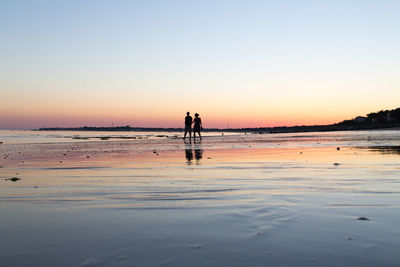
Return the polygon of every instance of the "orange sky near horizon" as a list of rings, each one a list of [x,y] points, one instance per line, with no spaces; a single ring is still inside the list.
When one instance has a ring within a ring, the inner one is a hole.
[[[198,82],[187,83],[185,87],[180,87],[177,80],[166,88],[167,79],[156,83],[139,86],[129,80],[124,84],[103,83],[104,79],[98,78],[96,82],[83,88],[81,83],[72,80],[64,84],[44,78],[40,80],[24,79],[24,82],[14,81],[3,82],[9,89],[8,93],[2,97],[4,101],[0,107],[0,128],[19,128],[27,129],[43,127],[69,127],[92,126],[128,125],[140,127],[182,127],[185,112],[199,113],[206,128],[233,128],[331,124],[383,109],[397,109],[397,99],[393,96],[400,93],[390,93],[396,85],[395,81],[389,86],[381,82],[361,81],[357,84],[346,83],[325,85],[325,81],[318,81],[311,77],[301,83],[297,81],[290,83],[286,81],[281,83],[268,81],[249,82],[249,88],[243,85],[235,85],[234,81],[243,83],[242,79],[233,77],[226,82],[228,89],[218,83],[209,83],[202,89]],[[378,82],[382,86],[380,90],[374,89],[379,87]]]
[[[44,110],[37,112],[25,110],[18,114],[9,114],[2,112],[0,116],[0,125],[7,125],[6,129],[33,129],[41,127],[71,127],[94,126],[122,126],[129,125],[133,127],[183,127],[183,123],[186,109],[182,109],[182,113],[175,110],[163,112],[141,113],[137,111],[124,110],[117,112],[108,112],[104,110],[90,110],[90,112],[85,114],[82,110],[76,109],[66,112],[61,109],[48,111]],[[294,113],[291,111],[281,112],[273,110],[261,113],[249,110],[237,111],[228,110],[226,113],[215,111],[206,112],[198,109],[205,128],[229,128],[262,127],[289,126],[300,125],[321,125],[339,122],[345,119],[350,119],[356,116],[365,114],[349,113],[349,114],[332,111],[323,113],[317,111],[312,114],[307,110]],[[192,117],[196,111],[192,111],[191,113]]]

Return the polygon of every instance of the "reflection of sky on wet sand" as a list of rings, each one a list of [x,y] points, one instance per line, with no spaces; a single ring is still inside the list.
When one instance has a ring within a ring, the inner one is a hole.
[[[389,172],[398,171],[395,167],[399,159],[397,154],[381,154],[369,149],[350,147],[339,150],[335,147],[321,148],[267,149],[215,149],[203,150],[202,144],[187,143],[184,150],[161,150],[156,153],[149,151],[140,152],[136,151],[107,153],[86,151],[83,146],[77,154],[62,156],[62,162],[54,158],[54,150],[42,150],[40,160],[30,159],[22,161],[17,160],[18,154],[10,153],[10,160],[1,170],[4,177],[20,177],[24,180],[13,183],[2,181],[1,194],[3,200],[29,201],[33,199],[37,201],[66,200],[84,201],[96,205],[98,200],[106,200],[113,204],[136,205],[139,200],[141,205],[150,199],[149,205],[185,205],[185,202],[161,202],[169,200],[191,200],[190,205],[219,205],[219,203],[234,205],[236,201],[254,201],[257,195],[263,198],[273,195],[290,195],[330,191],[338,194],[360,192],[377,191],[397,193],[399,189],[391,184],[395,178]],[[375,177],[376,172],[387,172],[385,176]],[[228,200],[223,198],[229,194]]]
[[[14,260],[16,249],[23,245],[25,256],[20,257],[23,264],[25,259],[35,259],[36,265],[79,265],[90,259],[102,266],[113,265],[120,254],[127,260],[122,266],[154,264],[162,264],[166,256],[164,251],[170,251],[172,265],[185,266],[187,262],[181,256],[188,254],[199,263],[207,256],[216,264],[226,263],[226,258],[213,256],[213,251],[227,255],[238,255],[245,260],[241,266],[253,262],[304,262],[303,266],[309,266],[308,258],[315,254],[322,265],[328,265],[330,257],[321,248],[328,248],[341,257],[333,263],[344,266],[349,258],[356,262],[360,259],[372,257],[373,262],[385,262],[389,265],[400,260],[395,252],[399,247],[400,233],[397,229],[400,218],[397,211],[400,206],[399,155],[394,146],[343,146],[339,141],[332,146],[259,147],[256,143],[240,141],[221,145],[205,139],[202,143],[164,142],[119,142],[56,144],[7,145],[1,147],[1,178],[19,177],[23,179],[15,182],[0,180],[0,212],[4,216],[0,228],[8,245],[0,251],[0,257],[6,265]],[[83,245],[92,249],[92,255],[81,254]],[[371,218],[371,222],[357,222],[358,215]],[[193,247],[203,247],[201,254],[191,254]],[[69,258],[63,256],[65,246],[70,248]],[[49,253],[58,259],[44,257]],[[264,253],[267,246],[272,253]],[[375,253],[368,250],[373,245]],[[294,255],[286,260],[286,254]],[[151,248],[153,259],[148,255]]]

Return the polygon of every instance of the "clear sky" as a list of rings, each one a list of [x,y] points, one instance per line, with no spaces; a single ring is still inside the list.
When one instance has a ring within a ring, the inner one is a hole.
[[[84,1],[64,0],[34,1],[2,0],[0,6],[0,128],[32,128],[46,126],[98,126],[121,125],[167,127],[182,127],[186,111],[200,113],[205,127],[242,127],[324,124],[337,122],[382,109],[400,108],[400,1],[369,0],[269,1],[217,1],[170,1],[166,0],[154,1]]]

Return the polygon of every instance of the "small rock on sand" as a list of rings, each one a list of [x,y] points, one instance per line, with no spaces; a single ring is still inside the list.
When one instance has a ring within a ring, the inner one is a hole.
[[[20,178],[14,177],[12,178],[8,178],[4,180],[8,181],[7,180],[14,182],[21,180]]]
[[[357,220],[367,221],[371,219],[367,217],[358,217]]]
[[[196,245],[192,245],[191,248],[197,249],[201,249],[202,247],[202,245],[198,245],[200,244]]]
[[[337,150],[340,150],[340,147],[337,147]]]
[[[333,163],[333,165],[338,166],[341,164],[339,163]]]

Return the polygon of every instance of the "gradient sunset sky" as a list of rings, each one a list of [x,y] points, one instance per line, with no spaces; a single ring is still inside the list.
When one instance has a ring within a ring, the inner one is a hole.
[[[0,2],[0,128],[31,128],[57,126],[104,126],[119,125],[169,127],[182,127],[186,111],[200,113],[205,127],[245,127],[326,124],[337,122],[382,109],[400,108],[400,1],[337,0],[303,1],[299,0],[287,1],[167,1],[30,1],[10,0]]]

